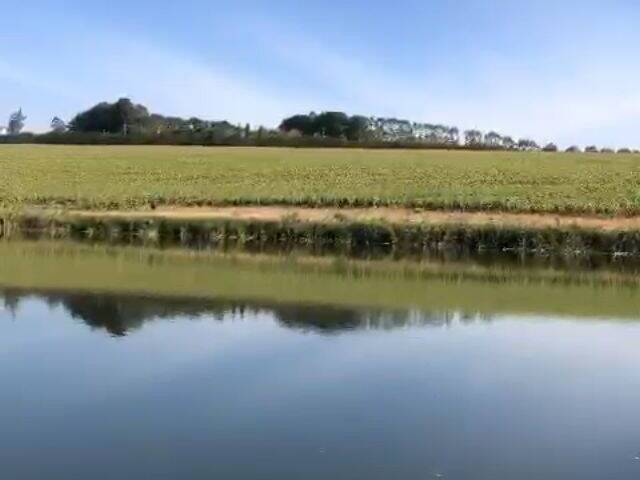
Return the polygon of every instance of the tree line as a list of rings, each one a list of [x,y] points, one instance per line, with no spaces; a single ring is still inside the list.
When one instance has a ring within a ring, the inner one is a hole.
[[[150,113],[145,106],[133,103],[129,98],[122,98],[113,103],[101,102],[75,116],[68,122],[56,116],[51,120],[49,132],[36,135],[23,132],[26,118],[21,108],[10,115],[6,133],[0,140],[5,143],[13,142],[100,144],[253,145],[339,147],[351,146],[358,147],[439,148],[485,150],[509,150],[558,152],[558,148],[553,142],[541,146],[533,139],[523,138],[518,139],[492,131],[485,133],[475,128],[461,132],[457,127],[439,124],[417,123],[402,119],[348,115],[343,112],[325,112],[294,115],[283,120],[277,129],[267,129],[263,127],[252,129],[250,125],[234,125],[226,121],[208,121],[196,117],[184,118]],[[599,149],[594,146],[588,146],[583,150],[590,153],[613,153],[612,149]],[[640,153],[628,148],[620,148],[617,153]],[[578,146],[566,148],[566,152],[582,152]]]

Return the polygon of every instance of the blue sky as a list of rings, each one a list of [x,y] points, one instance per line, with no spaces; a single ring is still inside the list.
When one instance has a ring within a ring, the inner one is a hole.
[[[3,4],[0,20],[3,42],[0,55],[0,120],[21,105],[28,116],[27,129],[44,130],[54,114],[66,119],[96,102],[127,96],[156,112],[276,126],[282,117],[298,112],[337,110],[368,115],[391,116],[533,137],[539,141],[640,147],[640,67],[637,50],[640,40],[640,5],[635,1],[612,0],[604,1],[410,0],[384,1],[366,0],[312,2],[283,0],[229,2],[208,1],[112,0],[106,2],[65,0],[31,1]]]

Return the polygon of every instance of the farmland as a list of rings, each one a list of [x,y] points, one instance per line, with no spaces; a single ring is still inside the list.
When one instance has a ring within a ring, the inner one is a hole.
[[[330,149],[224,148],[148,146],[58,146],[6,145],[0,147],[0,204],[6,209],[35,205],[98,209],[143,209],[153,205],[282,205],[355,207],[388,205],[438,209],[552,213],[633,215],[640,212],[640,155],[551,153]]]

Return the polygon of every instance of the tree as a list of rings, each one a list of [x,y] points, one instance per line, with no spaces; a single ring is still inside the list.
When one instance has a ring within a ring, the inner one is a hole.
[[[504,149],[510,150],[514,148],[516,144],[515,140],[510,136],[504,136],[502,139],[502,145]]]
[[[55,133],[63,133],[67,131],[67,125],[63,120],[56,116],[52,120],[50,126],[51,126],[51,130]]]
[[[349,118],[347,128],[345,133],[348,140],[355,141],[359,141],[364,140],[366,135],[370,128],[370,122],[368,118],[363,116],[356,115]]]
[[[295,115],[285,119],[281,123],[279,129],[285,132],[288,132],[292,130],[296,130],[300,132],[305,135],[312,135],[315,133],[314,128],[314,118],[310,115]]]
[[[211,122],[206,132],[206,133],[215,143],[219,143],[227,140],[235,136],[240,136],[242,133],[242,129],[233,125],[225,120],[221,122]]]
[[[600,149],[600,153],[609,154],[615,153],[614,152],[614,150],[610,148],[605,148],[607,147]]]
[[[435,125],[432,129],[433,139],[434,143],[443,144],[447,143],[448,139],[449,127],[444,125]]]
[[[111,104],[106,102],[99,103],[90,109],[75,116],[70,123],[70,128],[75,131],[86,132],[127,133],[132,127],[136,127],[136,130],[141,130],[145,127],[151,125],[151,118],[148,111],[145,106],[133,104],[128,98],[121,98],[116,102]]]
[[[313,121],[314,134],[319,134],[324,137],[330,137],[337,138],[346,137],[347,132],[349,129],[349,118],[344,112],[321,112]]]
[[[556,152],[558,151],[558,147],[553,143],[549,143],[545,145],[542,150],[545,152]]]
[[[580,147],[579,147],[575,145],[568,147],[565,151],[565,152],[570,153],[580,153],[581,151]]]
[[[621,148],[617,150],[618,155],[619,154],[630,154],[632,153],[631,149],[627,148]]]
[[[323,112],[317,115],[313,112],[308,115],[297,115],[284,119],[278,128],[284,132],[298,131],[304,135],[311,136],[316,135],[324,137],[341,138],[347,138],[351,140],[359,140],[369,128],[370,122],[366,117],[358,116],[349,117],[344,112]]]
[[[588,145],[585,149],[585,152],[590,153],[598,153],[599,151],[597,147],[593,145],[589,146]]]
[[[459,142],[459,129],[456,127],[451,127],[448,129],[447,136],[447,141],[448,143],[457,145]]]
[[[518,149],[525,151],[530,151],[539,150],[539,147],[540,148],[536,142],[530,139],[520,139],[518,142]]]
[[[490,131],[492,132],[487,133],[485,137],[485,144],[490,147],[496,148],[502,146],[502,136],[496,132],[494,131]]]
[[[23,113],[21,107],[19,110],[11,114],[10,116],[7,130],[9,135],[17,135],[21,132],[24,127],[24,122],[27,117]]]
[[[482,145],[484,138],[482,132],[478,130],[473,129],[471,130],[464,131],[465,143],[466,146],[477,146]]]

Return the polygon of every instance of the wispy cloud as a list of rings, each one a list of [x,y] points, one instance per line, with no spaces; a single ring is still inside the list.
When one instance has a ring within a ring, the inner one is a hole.
[[[620,51],[614,40],[603,42],[599,39],[592,39],[585,53],[578,44],[574,50],[555,51],[552,38],[543,57],[506,57],[482,53],[473,63],[447,72],[446,65],[434,67],[428,75],[379,68],[364,56],[345,52],[297,31],[288,31],[286,27],[263,19],[253,23],[249,33],[270,48],[270,54],[314,79],[330,92],[334,101],[324,104],[309,105],[308,109],[348,109],[362,113],[399,116],[417,120],[455,124],[465,128],[495,129],[516,135],[534,137],[546,141],[559,140],[565,143],[587,141],[586,135],[598,137],[597,129],[611,130],[615,125],[640,119],[640,93],[632,80],[640,77],[640,68],[628,61],[628,52]],[[599,141],[606,142],[604,135]]]
[[[126,96],[147,105],[154,111],[167,114],[208,118],[226,119],[236,123],[248,122],[270,126],[275,125],[286,115],[304,108],[312,101],[290,95],[285,87],[271,90],[257,76],[250,78],[224,69],[182,51],[156,46],[150,40],[121,35],[117,32],[103,30],[98,32],[91,44],[74,48],[72,60],[67,60],[66,68],[74,73],[63,82],[42,71],[31,71],[23,66],[10,65],[6,62],[0,62],[0,82],[10,82],[25,90],[63,100],[73,107],[66,107],[65,113],[69,115],[96,102]],[[30,115],[30,127],[40,130],[47,128],[51,113]]]
[[[55,79],[50,75],[45,75],[41,72],[34,72],[29,70],[22,66],[18,66],[10,63],[4,60],[0,59],[0,80],[6,83],[35,89],[39,91],[54,95],[72,98],[74,97],[73,89],[70,88],[63,83]]]
[[[271,126],[285,115],[304,106],[306,100],[293,98],[287,94],[286,89],[272,90],[260,82],[259,78],[248,78],[190,56],[184,52],[161,49],[138,39],[133,45],[129,44],[125,55],[114,55],[103,57],[98,66],[103,76],[101,89],[112,96],[123,95],[130,96],[151,106],[156,110],[179,115],[225,118],[235,122],[250,121]]]

